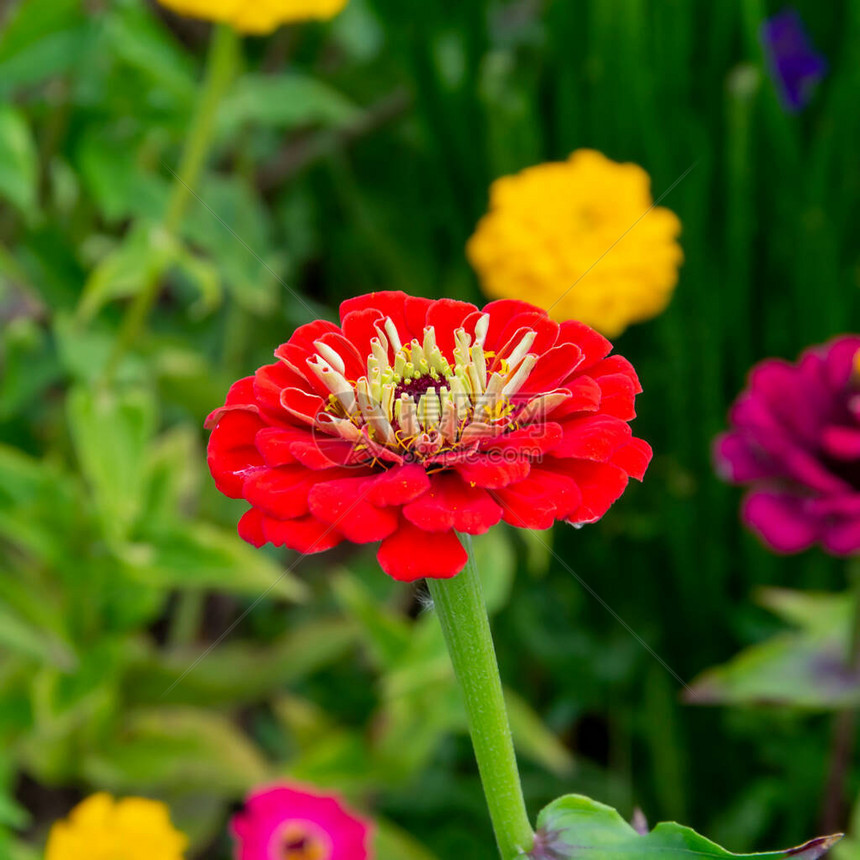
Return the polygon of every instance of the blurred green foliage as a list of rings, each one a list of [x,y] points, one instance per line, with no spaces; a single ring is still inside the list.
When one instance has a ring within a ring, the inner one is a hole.
[[[766,592],[779,620],[751,600],[762,585],[836,592],[845,586],[840,564],[814,551],[793,559],[773,558],[737,525],[737,494],[712,477],[709,447],[751,363],[766,355],[794,356],[805,346],[857,327],[860,178],[860,4],[797,2],[832,70],[807,112],[784,115],[763,66],[757,28],[779,5],[758,0],[703,4],[664,0],[482,0],[413,4],[384,0],[353,0],[338,19],[244,41],[239,69],[217,113],[213,154],[177,232],[163,227],[176,168],[200,87],[209,28],[138,0],[20,0],[4,10],[0,38],[0,528],[0,854],[30,860],[50,824],[91,788],[160,796],[206,858],[228,857],[223,827],[230,808],[253,783],[285,774],[339,789],[380,818],[379,859],[492,858],[492,838],[441,636],[415,594],[385,579],[368,553],[348,550],[305,560],[289,573],[290,554],[252,550],[234,535],[241,506],[218,497],[206,474],[203,421],[234,379],[248,374],[310,316],[333,317],[340,299],[381,287],[481,300],[463,251],[495,177],[588,145],[647,168],[658,196],[684,176],[663,202],[682,217],[686,261],[676,299],[663,318],[625,333],[617,347],[635,363],[646,388],[636,429],[657,451],[649,476],[596,527],[536,535],[496,531],[479,543],[529,804],[534,812],[563,792],[576,791],[655,819],[678,818],[738,851],[802,841],[817,830],[830,743],[829,700],[802,683],[812,648],[839,638],[840,600]],[[760,649],[718,671],[732,709],[683,705],[680,684],[748,646]],[[154,278],[160,293],[148,326],[123,352],[115,346],[130,301]],[[598,596],[598,600],[551,555],[549,543]],[[852,769],[848,789],[860,792],[860,769]]]

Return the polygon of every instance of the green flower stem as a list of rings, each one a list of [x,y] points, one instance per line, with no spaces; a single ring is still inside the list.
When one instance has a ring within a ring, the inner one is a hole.
[[[237,71],[239,52],[239,37],[234,30],[224,24],[213,29],[207,60],[205,77],[185,144],[179,167],[174,177],[172,192],[161,226],[168,239],[174,237],[180,228],[211,150],[218,108]],[[108,375],[112,374],[122,356],[138,338],[156,301],[164,272],[161,267],[154,267],[129,307],[123,321],[114,350],[109,363]]]
[[[441,625],[454,670],[465,701],[471,735],[482,783],[502,860],[516,860],[532,850],[534,837],[525,806],[494,647],[480,580],[471,550],[471,541],[467,539],[469,562],[463,572],[449,580],[428,579],[429,588]]]

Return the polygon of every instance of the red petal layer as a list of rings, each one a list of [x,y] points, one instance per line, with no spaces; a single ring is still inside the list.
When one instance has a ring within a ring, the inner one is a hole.
[[[466,485],[455,473],[443,473],[433,477],[430,489],[419,498],[403,507],[403,515],[414,525],[429,531],[440,532],[452,529],[470,534],[482,534],[502,519],[502,510],[486,490]]]
[[[464,568],[468,560],[467,553],[453,531],[430,533],[415,526],[402,519],[400,525],[394,533],[383,541],[377,554],[377,560],[384,571],[394,579],[409,582],[426,577],[435,578],[452,578]]]
[[[348,540],[359,544],[375,542],[389,536],[397,528],[398,512],[389,508],[376,508],[368,498],[374,479],[360,478],[345,478],[318,483],[313,486],[308,497],[308,502],[311,512],[320,519],[335,526]]]
[[[276,546],[282,546],[306,554],[321,552],[332,548],[342,542],[343,536],[336,527],[311,516],[307,516],[284,521],[266,517],[263,521],[263,532],[267,541]]]

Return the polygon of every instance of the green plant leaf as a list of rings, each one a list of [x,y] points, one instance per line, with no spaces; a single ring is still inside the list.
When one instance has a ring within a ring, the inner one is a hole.
[[[7,598],[5,591],[6,582],[0,582],[0,621],[0,650],[4,650],[67,670],[72,668],[77,661],[73,651],[68,644],[59,639],[54,632],[47,630],[33,623],[16,611],[6,602]],[[26,599],[27,589],[21,589]]]
[[[509,531],[505,528],[494,528],[482,535],[473,537],[472,542],[476,564],[482,580],[482,584],[487,611],[491,616],[502,609],[508,602],[516,571],[516,555]]]
[[[275,306],[279,291],[283,290],[282,275],[285,265],[283,251],[273,249],[271,224],[256,190],[239,177],[227,178],[208,176],[203,179],[195,205],[191,207],[183,223],[183,236],[190,245],[198,247],[210,256],[226,290],[244,309],[258,315],[271,313]]]
[[[194,65],[189,56],[173,38],[167,28],[160,23],[142,3],[117,3],[111,14],[105,14],[105,29],[106,45],[124,64],[141,72],[153,82],[176,98],[179,105],[191,106],[198,85]]]
[[[355,105],[343,95],[315,77],[294,74],[273,76],[247,75],[238,81],[222,104],[219,114],[220,133],[230,136],[248,124],[257,124],[283,129],[318,124],[333,126],[343,125],[355,119],[359,112]]]
[[[155,428],[155,405],[151,397],[140,388],[131,388],[119,392],[80,386],[70,392],[68,400],[68,416],[70,429],[81,469],[91,488],[100,513],[105,533],[111,540],[126,538],[134,524],[142,504],[146,473],[146,450]]]
[[[0,198],[4,198],[13,204],[27,216],[32,216],[37,208],[38,157],[34,139],[26,119],[20,111],[8,104],[0,104]]]
[[[128,574],[144,583],[169,588],[194,589],[219,589],[256,598],[266,595],[279,599],[299,600],[305,597],[307,590],[305,585],[288,571],[273,562],[269,557],[246,544],[235,534],[201,522],[186,522],[174,530],[146,536],[146,541],[125,544],[116,550]]]
[[[23,0],[4,23],[0,35],[0,94],[5,94],[16,87],[33,84],[69,70],[80,60],[92,31],[85,20],[79,0]]]
[[[117,792],[168,789],[174,791],[192,791],[196,790],[237,795],[270,778],[271,773],[261,753],[227,717],[208,710],[174,707],[155,707],[131,712],[127,716],[121,734],[104,748],[94,753],[84,762],[83,769],[93,783]]]
[[[537,712],[521,697],[509,689],[505,689],[505,700],[512,732],[517,750],[523,756],[541,765],[551,772],[560,777],[568,776],[574,768],[574,759],[570,752],[559,739],[544,723]]]
[[[847,668],[850,638],[851,595],[847,594],[827,594],[791,591],[784,589],[768,589],[759,594],[759,601],[791,624],[794,630],[776,635],[742,651],[725,664],[705,671],[694,681],[685,695],[686,701],[695,704],[789,705],[816,710],[828,710],[857,706],[860,702],[860,676]]]
[[[650,832],[642,834],[624,820],[615,809],[580,795],[568,795],[553,802],[541,812],[538,821],[538,841],[533,852],[528,855],[529,860],[581,860],[586,857],[590,860],[669,860],[703,860],[707,858],[738,858],[742,860],[817,860],[841,839],[841,835],[818,838],[796,848],[776,852],[740,855],[731,853],[690,829],[676,823],[661,823]]]
[[[334,593],[341,606],[362,625],[365,633],[365,642],[374,661],[383,668],[391,668],[400,660],[410,644],[412,633],[410,626],[403,618],[392,611],[379,601],[362,583],[359,579],[345,570],[338,573],[333,582]]]
[[[250,703],[263,700],[278,688],[308,676],[343,657],[356,642],[358,632],[355,626],[341,619],[310,622],[290,630],[281,637],[265,645],[226,641],[213,649],[196,647],[166,652],[149,650],[141,654],[130,669],[128,694],[135,703],[188,702],[209,706]]]
[[[146,218],[153,222],[161,218],[166,209],[170,186],[163,177],[143,165],[138,151],[142,147],[137,135],[121,134],[115,129],[97,126],[82,137],[75,151],[77,166],[86,189],[106,221],[115,222],[132,217]]]
[[[88,322],[108,301],[135,295],[153,278],[161,276],[170,262],[174,260],[178,252],[176,241],[157,225],[141,221],[133,227],[122,241],[109,253],[94,268],[85,285],[78,311],[78,322]]]

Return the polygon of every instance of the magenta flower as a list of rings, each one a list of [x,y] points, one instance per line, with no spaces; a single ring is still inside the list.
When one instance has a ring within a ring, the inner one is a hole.
[[[231,829],[236,843],[235,860],[371,860],[372,856],[368,847],[371,829],[370,824],[346,808],[337,797],[330,794],[319,794],[301,786],[282,784],[255,790],[247,799],[244,809],[232,818]]]
[[[751,371],[748,387],[740,396],[729,413],[733,429],[718,439],[715,446],[716,469],[725,480],[750,487],[742,508],[743,519],[775,552],[796,553],[820,543],[830,554],[848,555],[860,550],[860,374],[858,370],[859,336],[844,336],[803,353],[795,364],[776,359],[764,360]]]

